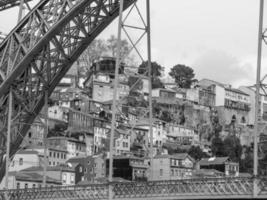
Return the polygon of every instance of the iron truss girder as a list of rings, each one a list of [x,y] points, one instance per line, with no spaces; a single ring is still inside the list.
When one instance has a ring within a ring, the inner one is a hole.
[[[0,11],[2,11],[13,7],[16,6],[20,5],[20,0],[0,0]],[[33,0],[31,0],[24,0],[24,2],[29,2]]]
[[[50,95],[54,89],[72,65],[86,48],[119,14],[119,0],[41,0],[30,12],[9,34],[0,45],[0,139],[0,180],[4,177],[4,159],[7,124],[7,96],[11,87],[14,95],[14,100],[12,118],[11,146],[10,155],[12,157],[19,148],[22,141],[34,120],[41,110],[44,104],[45,90]],[[136,1],[134,0],[126,0],[124,10]]]
[[[112,183],[113,199],[123,200],[124,199],[134,199],[139,200],[143,199],[152,200],[158,199],[162,200],[167,199],[231,199],[253,199],[253,179],[249,178],[210,178],[206,179],[196,179],[165,181],[141,182],[117,183]],[[66,187],[40,188],[0,191],[0,200],[5,198],[5,194],[11,199],[17,200],[21,199],[28,200],[49,200],[54,199],[59,200],[64,199],[73,200],[104,199],[108,199],[108,184],[91,184],[93,185]],[[263,199],[267,197],[266,180],[262,179],[258,180],[259,191],[257,199]]]

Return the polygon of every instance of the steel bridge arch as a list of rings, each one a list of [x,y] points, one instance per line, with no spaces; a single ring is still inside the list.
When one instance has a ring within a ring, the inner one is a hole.
[[[11,86],[14,99],[13,108],[10,156],[12,157],[19,148],[31,124],[42,109],[44,102],[45,90],[50,95],[56,86],[67,72],[72,65],[86,48],[119,14],[119,0],[41,0],[21,22],[14,28],[0,45],[0,181],[3,177],[5,172],[5,158],[4,160],[8,108],[7,103],[7,99]],[[124,9],[127,8],[137,0],[125,0]]]

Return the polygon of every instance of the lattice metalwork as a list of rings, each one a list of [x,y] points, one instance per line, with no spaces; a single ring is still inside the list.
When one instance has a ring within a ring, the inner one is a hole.
[[[0,11],[8,9],[13,7],[16,6],[20,5],[20,0],[0,0]],[[29,2],[33,0],[24,0],[25,2]]]
[[[107,199],[108,195],[108,186],[104,184],[102,185],[92,185],[84,186],[62,187],[45,188],[35,189],[25,189],[13,190],[5,191],[1,192],[0,196],[0,200],[4,200],[8,198],[10,200],[30,200],[41,199],[46,200],[50,199],[50,200],[54,199],[61,200],[59,199],[66,200],[96,200]]]
[[[118,183],[114,185],[114,193],[116,199],[123,198],[144,198],[151,197],[149,198],[158,197],[171,197],[184,198],[188,196],[191,198],[194,196],[197,198],[204,198],[208,196],[212,197],[215,196],[250,196],[252,195],[253,183],[252,179],[238,179],[236,178],[232,179],[205,179],[165,181],[160,182],[138,183]]]
[[[113,199],[162,199],[160,200],[169,199],[205,199],[209,198],[218,199],[253,199],[253,178],[217,178],[215,179],[195,179],[181,180],[165,181],[143,182],[117,183],[112,183],[113,195]],[[5,199],[6,195],[11,199],[17,200],[22,199],[26,200],[37,199],[47,200],[52,199],[67,199],[71,200],[106,199],[108,198],[108,185],[106,184],[101,185],[97,184],[95,185],[64,187],[25,189],[4,191],[0,191],[0,200]],[[257,179],[259,189],[258,194],[258,198],[267,198],[267,179]]]
[[[45,91],[50,95],[56,86],[74,62],[99,33],[108,26],[111,22],[119,14],[119,0],[42,0],[30,12],[6,38],[0,45],[0,125],[1,128],[0,133],[0,167],[0,181],[3,177],[4,173],[4,161],[3,156],[5,152],[6,131],[7,123],[7,96],[11,86],[14,97],[12,120],[11,149],[10,156],[14,155],[18,149],[31,124],[43,107]],[[124,9],[131,5],[136,0],[126,0]]]

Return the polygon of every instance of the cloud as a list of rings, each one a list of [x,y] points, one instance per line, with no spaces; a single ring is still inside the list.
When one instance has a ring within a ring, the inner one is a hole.
[[[252,84],[255,77],[256,72],[255,67],[254,57],[248,57],[250,58],[240,60],[233,56],[223,51],[219,50],[208,50],[196,58],[192,65],[195,71],[196,75],[198,79],[206,78],[218,81],[224,83],[228,84],[232,84],[233,86],[237,87],[241,84],[246,85]]]

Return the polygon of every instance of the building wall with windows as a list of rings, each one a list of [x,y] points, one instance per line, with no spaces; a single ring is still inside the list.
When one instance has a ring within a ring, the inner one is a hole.
[[[50,106],[48,109],[48,117],[52,119],[60,120],[61,121],[68,122],[68,109],[57,105],[52,105],[54,106]]]
[[[86,145],[84,141],[81,141],[77,139],[68,137],[51,137],[49,138],[48,139],[48,143],[51,148],[55,148],[64,150],[68,152],[67,155],[67,159],[78,156],[85,156],[86,154]]]
[[[64,150],[53,148],[49,148],[48,151],[48,155],[49,153],[48,158],[49,166],[54,166],[58,165],[63,164],[66,162],[67,158],[67,156],[68,152]]]
[[[161,147],[166,139],[166,131],[164,125],[164,124],[161,120],[153,119],[153,125],[152,129],[153,133],[153,145],[159,147]],[[149,123],[148,119],[143,119],[136,123],[136,127],[139,128],[144,129],[148,131],[148,135],[150,135],[149,131],[150,127],[149,128]],[[150,137],[148,137],[148,143],[150,143]]]
[[[48,166],[56,166],[62,164],[64,164],[67,159],[67,156],[68,152],[63,148],[59,146],[60,147],[48,147],[47,151],[48,161]],[[44,147],[34,146],[27,148],[26,150],[27,152],[34,151],[38,152],[39,155],[43,160],[44,156]]]
[[[48,166],[47,169],[47,176],[58,181],[63,185],[74,185],[75,183],[75,169],[72,167],[65,165],[59,165],[57,166]],[[35,174],[43,175],[43,167],[32,167],[22,170],[23,173],[29,175],[34,173]]]
[[[28,174],[30,173],[16,172],[11,172],[10,174],[9,172],[8,184],[8,188],[11,189],[25,189],[38,188],[42,187],[43,176],[39,174],[34,173]],[[46,178],[47,182],[47,187],[54,187],[62,185],[60,181],[54,179],[47,176]],[[0,185],[0,189],[4,189],[4,184],[5,180],[3,179]]]
[[[152,167],[152,177],[150,177],[150,180],[154,181],[163,180],[175,180],[184,179],[192,177],[192,174],[194,166],[194,159],[189,156],[189,155],[185,153],[180,153],[182,154],[168,155],[158,155],[154,157]]]
[[[10,166],[9,170],[12,171],[20,171],[27,168],[32,167],[36,167],[41,166],[41,162],[42,158],[41,157],[37,151],[26,151],[22,150],[15,154],[15,155],[10,164]]]
[[[94,153],[97,153],[103,151],[101,150],[106,148],[105,146],[105,142],[103,141],[107,140],[107,133],[111,130],[105,127],[95,126],[94,127]]]
[[[190,145],[191,145],[199,141],[199,139],[195,136],[195,132],[193,128],[191,128],[175,124],[169,124],[166,126],[167,136],[167,140],[170,140],[179,144]],[[197,140],[198,140],[198,141],[194,141]]]
[[[121,155],[129,153],[130,151],[131,138],[129,134],[127,134],[126,130],[122,130],[118,129],[120,130],[117,129],[115,133],[116,137],[115,142],[115,154],[117,155]]]
[[[93,99],[96,101],[102,102],[109,101],[113,99],[113,93],[114,89],[113,85],[114,79],[110,78],[110,76],[105,74],[96,74],[98,75],[94,75],[92,82],[91,80],[92,95],[92,99]],[[127,81],[125,81],[125,77],[124,75],[120,75],[119,80],[117,95],[117,100],[118,100],[122,97],[127,96],[129,93],[130,88],[129,87]]]

